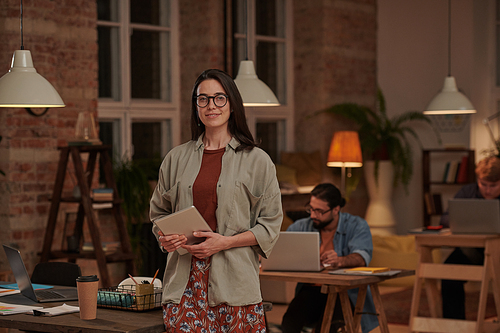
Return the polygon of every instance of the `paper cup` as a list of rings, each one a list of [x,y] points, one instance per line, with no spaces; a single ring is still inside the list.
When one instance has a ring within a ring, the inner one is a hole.
[[[80,313],[80,319],[85,320],[89,320],[96,319],[97,305],[98,283],[99,280],[95,274],[90,276],[81,276],[76,279],[77,284],[78,298]]]

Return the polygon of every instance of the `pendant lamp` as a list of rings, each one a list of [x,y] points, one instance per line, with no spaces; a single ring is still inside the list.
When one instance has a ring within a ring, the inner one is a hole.
[[[263,81],[259,79],[256,73],[253,61],[248,60],[249,39],[248,32],[249,32],[248,25],[248,14],[251,9],[249,0],[247,0],[245,14],[247,35],[246,33],[246,60],[240,62],[238,74],[234,80],[242,97],[244,107],[245,106],[257,107],[262,106],[279,106],[280,104],[274,93]]]
[[[451,74],[451,0],[449,0],[448,7],[448,75],[445,79],[443,88],[431,101],[423,113],[427,115],[463,114],[469,114],[476,113],[475,108],[466,96],[460,92],[458,90],[455,78]]]
[[[235,80],[234,80],[242,97],[244,106],[279,106],[280,104],[273,92],[264,82],[260,80],[256,74],[253,61],[245,60],[240,63],[238,74]]]
[[[17,108],[26,108],[28,113],[35,116],[43,116],[48,110],[48,108],[57,107],[64,107],[65,105],[62,99],[54,88],[44,77],[37,73],[33,65],[31,54],[30,50],[24,50],[23,39],[23,5],[21,0],[21,50],[16,50],[13,54],[10,71],[0,78],[0,107]],[[41,113],[35,113],[29,108],[47,108]]]

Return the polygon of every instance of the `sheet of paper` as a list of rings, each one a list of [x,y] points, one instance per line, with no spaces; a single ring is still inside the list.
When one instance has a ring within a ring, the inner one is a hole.
[[[63,305],[55,307],[47,307],[40,310],[33,310],[32,313],[37,316],[41,315],[44,316],[54,316],[71,313],[79,312],[79,307],[77,306],[71,306],[64,303]]]
[[[21,292],[17,289],[0,289],[0,297],[9,295],[16,294],[20,293]]]
[[[40,310],[44,308],[42,307],[36,306],[32,306],[20,305],[4,303],[0,302],[0,314],[3,315],[7,315],[30,312],[34,310]]]

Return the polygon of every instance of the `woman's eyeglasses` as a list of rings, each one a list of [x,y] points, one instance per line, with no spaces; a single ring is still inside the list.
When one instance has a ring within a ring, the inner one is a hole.
[[[229,95],[221,94],[217,94],[214,96],[210,96],[203,94],[201,94],[195,97],[195,99],[196,105],[201,108],[207,107],[211,99],[212,99],[215,106],[219,107],[223,107],[227,104],[228,96]]]
[[[331,211],[332,209],[327,210],[325,211],[318,209],[314,209],[309,205],[308,204],[305,208],[305,211],[309,214],[311,214],[313,211],[316,215],[321,216]]]

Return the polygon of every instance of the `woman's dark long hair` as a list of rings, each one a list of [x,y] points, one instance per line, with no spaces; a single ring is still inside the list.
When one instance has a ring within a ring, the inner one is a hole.
[[[245,111],[240,93],[233,79],[226,72],[216,69],[209,69],[202,72],[195,82],[192,92],[191,125],[192,140],[197,140],[200,135],[205,132],[205,125],[198,119],[197,106],[195,100],[200,83],[209,79],[213,79],[219,82],[228,96],[228,100],[232,111],[228,121],[228,127],[230,134],[238,140],[240,144],[236,151],[248,149],[250,150],[257,146],[246,122]]]

